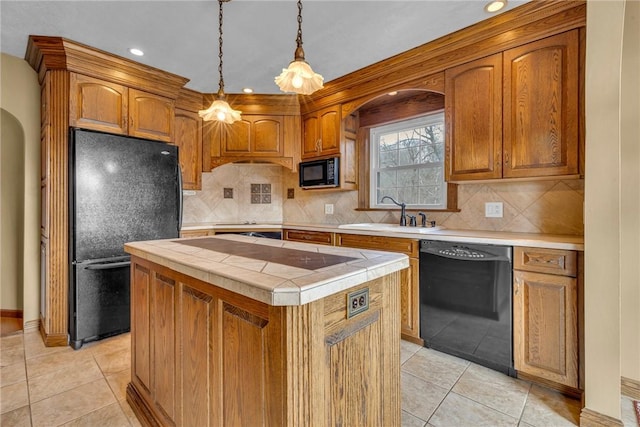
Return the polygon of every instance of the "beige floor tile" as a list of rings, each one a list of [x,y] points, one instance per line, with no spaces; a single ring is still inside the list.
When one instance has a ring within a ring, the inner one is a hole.
[[[119,403],[124,413],[127,417],[132,427],[140,427],[142,426],[130,406],[126,401],[120,401]]]
[[[450,390],[469,364],[469,362],[428,348],[422,348],[402,365],[402,370],[444,388]]]
[[[131,369],[126,369],[117,373],[108,375],[106,377],[107,381],[115,396],[117,400],[122,400],[126,398],[126,388],[131,380]]]
[[[91,351],[94,355],[113,352],[118,351],[125,351],[130,352],[131,344],[131,337],[129,333],[125,333],[113,337],[107,338],[103,340],[97,341],[87,344],[83,347]]]
[[[26,375],[25,366],[24,362],[19,362],[14,364],[0,367],[0,388],[9,385],[14,384],[21,381],[26,381]]]
[[[25,334],[19,333],[0,338],[0,350],[10,349],[18,346],[22,348]]]
[[[401,340],[401,345],[400,349],[401,353],[400,355],[401,363],[402,364],[412,357],[416,352],[423,347],[419,345],[405,340]]]
[[[405,372],[401,372],[401,406],[403,410],[414,416],[423,420],[428,420],[441,403],[447,394],[448,390],[433,384],[425,380]]]
[[[30,410],[29,406],[24,406],[14,410],[0,415],[0,425],[7,427],[31,427],[31,421]]]
[[[469,426],[480,427],[485,426],[490,427],[517,426],[518,419],[502,413],[459,395],[453,392],[450,392],[435,412],[429,421],[432,425],[440,427],[451,426]]]
[[[24,351],[24,347],[22,339],[22,334],[18,336],[4,337],[1,344],[0,351],[0,366],[7,366],[12,365],[18,363],[24,363],[25,358]],[[17,341],[12,339],[16,337],[20,338]]]
[[[5,386],[0,389],[0,413],[3,414],[17,409],[29,404],[29,398],[27,388],[27,381],[21,381],[21,382]]]
[[[118,402],[112,404],[92,412],[88,414],[62,425],[65,427],[92,427],[96,426],[121,427],[131,427],[127,417],[124,413]]]
[[[68,351],[70,348],[66,346],[46,347],[43,342],[39,331],[35,330],[36,331],[31,331],[24,334],[24,341],[25,355],[26,359],[28,359],[45,355],[59,352],[64,351]]]
[[[476,364],[472,363],[465,371],[452,389],[455,393],[497,410],[513,417],[519,419],[522,413],[530,387],[530,383],[510,377],[501,373]]]
[[[31,405],[32,419],[33,427],[48,427],[54,425],[56,426],[74,420],[99,409],[117,402],[106,381],[103,378],[95,381],[56,395],[35,403]]]
[[[70,366],[76,366],[83,361],[89,360],[93,358],[91,352],[82,350],[74,350],[69,347],[65,347],[65,349],[52,353],[48,353],[35,357],[26,359],[27,371],[27,375],[28,379],[38,376],[50,373],[55,370],[60,370]]]
[[[534,426],[539,427],[555,426],[555,427],[579,425],[580,403],[578,400],[572,399],[552,390],[541,387],[536,385],[532,385],[521,419],[523,421]]]
[[[414,416],[411,414],[403,410],[402,412],[401,425],[403,427],[423,427],[426,425],[426,421]]]
[[[93,357],[89,359],[83,360],[76,364],[66,364],[60,369],[55,369],[48,373],[37,376],[30,376],[29,381],[29,390],[31,403],[37,402],[44,399],[94,381],[103,377]]]
[[[130,351],[117,350],[112,352],[96,354],[95,359],[104,375],[109,375],[117,373],[130,368]]]

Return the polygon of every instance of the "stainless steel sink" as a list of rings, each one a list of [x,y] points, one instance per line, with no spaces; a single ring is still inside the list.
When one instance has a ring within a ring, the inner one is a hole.
[[[357,223],[353,224],[342,224],[337,227],[339,228],[357,230],[375,231],[382,232],[392,232],[418,234],[427,234],[442,229],[438,226],[428,227],[401,226],[397,224],[377,223]]]

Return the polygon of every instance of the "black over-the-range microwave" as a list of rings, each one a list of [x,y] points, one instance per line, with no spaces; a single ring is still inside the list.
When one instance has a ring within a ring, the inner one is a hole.
[[[299,165],[299,184],[301,188],[320,188],[339,187],[339,157],[333,157],[324,159],[302,162]]]

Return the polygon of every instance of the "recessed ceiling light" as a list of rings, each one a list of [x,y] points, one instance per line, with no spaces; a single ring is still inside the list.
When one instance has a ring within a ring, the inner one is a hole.
[[[253,89],[248,87],[244,87],[246,88],[243,88],[243,92],[248,94],[253,93]]]
[[[494,0],[490,2],[484,8],[486,12],[493,13],[498,11],[502,9],[506,6],[507,0]]]
[[[393,92],[390,92],[386,95],[390,96],[394,96],[397,95],[398,92],[396,91],[391,91]]]
[[[145,53],[141,50],[136,48],[130,48],[129,51],[132,54],[138,56],[143,56],[144,54]]]

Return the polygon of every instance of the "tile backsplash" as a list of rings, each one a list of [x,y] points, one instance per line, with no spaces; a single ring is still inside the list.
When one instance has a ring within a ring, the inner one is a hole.
[[[270,164],[226,164],[202,175],[202,190],[191,196],[184,196],[184,202],[183,225],[193,224],[257,222],[280,223],[283,219],[282,194],[283,196],[282,181],[283,170],[281,166]],[[227,196],[232,195],[232,198],[225,198],[225,191]]]
[[[358,198],[357,191],[331,191],[303,190],[298,187],[298,176],[283,167],[269,164],[228,164],[203,174],[203,189],[194,196],[185,196],[183,223],[196,224],[223,222],[242,222],[246,221],[332,224],[370,222],[395,223],[399,221],[398,211],[356,211]],[[460,212],[440,212],[428,214],[428,220],[435,220],[437,224],[450,229],[461,229],[583,235],[584,180],[543,180],[541,181],[458,185],[458,205]],[[251,203],[251,184],[260,184],[261,194],[270,189],[270,203]],[[503,202],[503,218],[485,218],[485,202]],[[233,199],[224,199],[223,188],[233,188]],[[325,214],[324,204],[334,204],[334,215]],[[287,189],[294,189],[293,198],[288,198]]]

